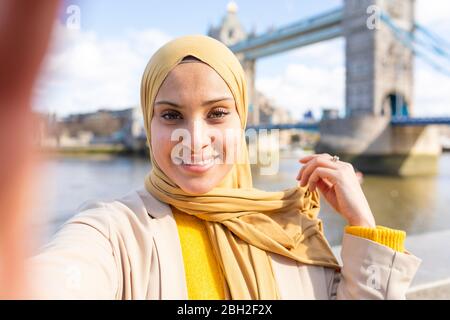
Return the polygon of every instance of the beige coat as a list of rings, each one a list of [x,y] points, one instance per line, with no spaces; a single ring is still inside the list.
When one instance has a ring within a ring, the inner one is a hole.
[[[66,223],[41,253],[30,259],[30,272],[35,288],[36,298],[57,299],[187,299],[187,292],[181,248],[176,224],[169,206],[157,200],[143,188],[132,192],[117,201],[89,203],[83,206],[81,212]],[[363,238],[344,234],[341,255],[343,266],[341,273],[325,267],[304,265],[293,260],[276,254],[271,254],[272,264],[282,299],[404,299],[407,290],[422,260],[409,253],[399,253],[387,247]]]

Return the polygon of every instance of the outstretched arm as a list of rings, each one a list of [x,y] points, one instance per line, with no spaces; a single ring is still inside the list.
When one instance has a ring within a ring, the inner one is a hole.
[[[29,233],[26,229],[32,202],[31,198],[34,162],[31,141],[31,102],[33,88],[44,56],[47,49],[54,20],[58,7],[59,0],[34,1],[18,0],[2,0],[0,4],[0,180],[0,298],[17,298],[24,297],[26,291],[23,273],[23,260],[27,253],[26,244],[30,242]]]

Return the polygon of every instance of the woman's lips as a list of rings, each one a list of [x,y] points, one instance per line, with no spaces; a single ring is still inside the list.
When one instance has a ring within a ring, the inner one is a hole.
[[[215,161],[217,157],[216,157],[205,160],[197,163],[188,164],[183,162],[179,166],[184,170],[193,173],[203,173],[207,171],[215,165]]]

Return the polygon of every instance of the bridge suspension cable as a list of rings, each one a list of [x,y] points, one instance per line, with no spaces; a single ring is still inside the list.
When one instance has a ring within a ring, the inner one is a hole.
[[[405,46],[411,50],[414,54],[432,67],[437,71],[449,77],[450,77],[450,45],[442,39],[425,28],[416,24],[418,28],[420,36],[401,28],[391,19],[389,15],[383,12],[380,16],[381,21],[385,23],[393,33],[396,38]],[[437,56],[449,63],[446,67],[442,62],[436,62]],[[448,49],[443,49],[448,46]]]

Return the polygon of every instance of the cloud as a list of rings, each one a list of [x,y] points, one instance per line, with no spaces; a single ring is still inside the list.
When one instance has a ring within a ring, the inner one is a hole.
[[[448,77],[439,73],[434,69],[420,61],[417,61],[416,66],[417,64],[414,88],[415,92],[414,97],[413,115],[418,117],[437,116],[450,116],[450,95],[449,91],[450,85],[450,77]]]
[[[291,52],[288,58],[291,62],[286,65],[278,75],[273,75],[257,77],[256,82],[257,89],[276,102],[276,104],[290,110],[295,118],[300,118],[306,110],[312,110],[318,119],[321,115],[322,108],[334,108],[343,109],[345,102],[345,76],[344,53],[344,43],[343,39],[337,39],[294,50]]]
[[[450,16],[450,1],[434,0],[435,1],[425,0],[418,0],[416,3],[416,18],[420,23],[428,25],[432,24],[437,25],[446,23],[448,27],[448,23]]]
[[[338,65],[343,65],[345,62],[345,42],[343,38],[335,39],[296,49],[291,51],[290,57],[302,63],[302,64],[315,65],[319,64],[326,68],[334,67]]]
[[[36,90],[35,109],[55,112],[62,116],[69,113],[93,111],[102,107],[113,108],[124,108],[139,104],[139,96],[140,80],[144,69],[150,57],[157,49],[172,37],[156,29],[128,32],[125,37],[108,39],[101,39],[92,31],[70,30],[58,24],[56,30],[51,52],[46,61],[43,75]]]

